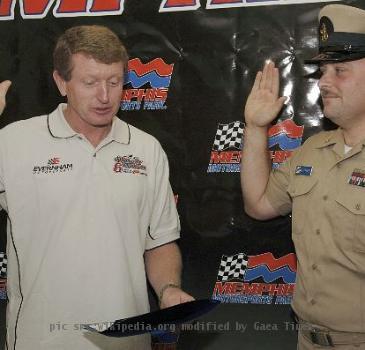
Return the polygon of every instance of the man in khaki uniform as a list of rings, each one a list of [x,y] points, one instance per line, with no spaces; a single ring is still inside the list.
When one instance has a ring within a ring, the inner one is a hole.
[[[244,143],[245,156],[242,162],[241,180],[246,213],[255,218],[265,220],[292,212],[293,224],[292,234],[298,260],[298,269],[296,285],[292,306],[300,323],[298,349],[323,349],[333,347],[337,349],[365,349],[365,132],[365,11],[352,7],[338,4],[325,6],[319,14],[320,53],[308,62],[319,64],[322,75],[319,84],[325,115],[340,127],[336,131],[322,132],[308,139],[283,166],[271,172],[267,146],[267,129],[283,107],[286,97],[278,97],[279,85],[279,73],[272,62],[266,64],[262,72],[258,72],[245,108],[246,125]]]

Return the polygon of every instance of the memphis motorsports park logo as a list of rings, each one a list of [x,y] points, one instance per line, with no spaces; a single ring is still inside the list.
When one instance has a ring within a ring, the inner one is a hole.
[[[300,126],[296,125],[294,121],[290,119],[288,119],[271,127],[268,132],[268,141],[272,163],[272,168],[277,168],[280,164],[290,157],[293,151],[297,148],[301,146],[304,129],[304,126]]]
[[[230,256],[224,255],[222,256],[212,298],[220,301],[224,303],[264,304],[290,304],[293,294],[295,283],[297,267],[295,254],[291,253],[276,259],[271,252],[266,253],[254,256],[248,256],[244,253],[240,253]]]
[[[134,58],[128,62],[128,71],[125,78],[124,85],[124,89],[122,95],[121,106],[121,110],[125,111],[142,110],[164,110],[167,108],[166,101],[173,71],[174,64],[166,64],[160,57],[146,63],[142,63],[139,58]]]
[[[33,167],[33,174],[50,174],[64,172],[71,171],[73,167],[73,164],[69,163],[62,164],[60,158],[58,157],[54,157],[48,160],[46,165],[37,165]]]
[[[240,121],[236,121],[227,124],[219,123],[217,129],[211,152],[210,160],[207,171],[209,173],[232,172],[240,172],[240,165],[242,156],[244,156],[243,142],[244,134],[244,123]],[[268,141],[270,156],[272,160],[272,167],[276,168],[292,154],[293,150],[301,146],[304,127],[296,125],[290,118],[271,127],[268,131]]]
[[[7,267],[7,258],[6,253],[2,252],[0,252],[0,300],[5,300],[7,299],[6,288]]]

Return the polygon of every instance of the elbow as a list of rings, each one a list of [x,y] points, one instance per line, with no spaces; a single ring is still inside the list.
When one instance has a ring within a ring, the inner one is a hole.
[[[258,220],[263,220],[260,211],[255,208],[251,207],[253,206],[244,205],[244,210],[247,215],[252,218]]]
[[[277,216],[278,215],[272,215],[272,213],[269,213],[264,210],[260,209],[260,207],[258,206],[252,206],[245,204],[244,205],[244,210],[247,215],[253,219],[263,221],[271,219]]]

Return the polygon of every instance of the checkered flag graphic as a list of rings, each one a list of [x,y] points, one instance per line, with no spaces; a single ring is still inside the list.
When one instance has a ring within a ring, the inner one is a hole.
[[[229,148],[242,149],[242,140],[244,125],[244,123],[240,121],[236,121],[228,124],[218,124],[218,126],[215,138],[213,145],[213,151],[222,151]]]
[[[230,256],[222,255],[220,266],[219,268],[217,280],[220,281],[227,281],[233,279],[238,279],[243,280],[248,261],[248,257],[245,253],[241,253],[234,255]]]
[[[7,258],[5,253],[4,252],[0,252],[0,278],[6,278],[7,274]]]

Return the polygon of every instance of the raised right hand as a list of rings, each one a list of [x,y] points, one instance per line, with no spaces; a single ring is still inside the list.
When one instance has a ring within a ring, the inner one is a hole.
[[[6,94],[11,84],[11,81],[7,80],[0,83],[0,115],[1,115],[6,105],[6,99],[5,101]]]
[[[259,71],[256,76],[255,81],[249,96],[248,97],[245,108],[245,118],[246,126],[265,127],[271,123],[276,118],[282,107],[287,97],[278,97],[279,89],[279,73],[273,62],[270,62],[265,64],[263,71]]]

